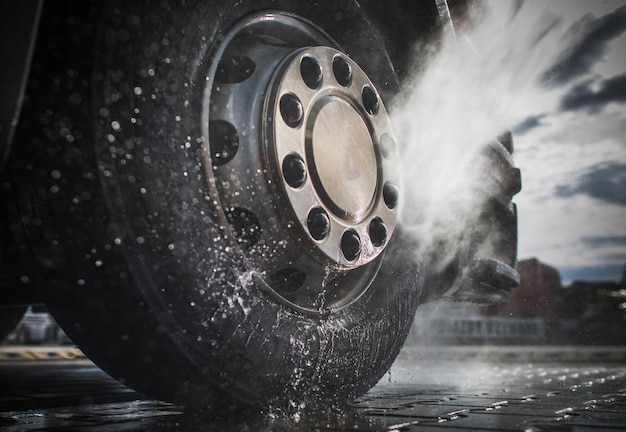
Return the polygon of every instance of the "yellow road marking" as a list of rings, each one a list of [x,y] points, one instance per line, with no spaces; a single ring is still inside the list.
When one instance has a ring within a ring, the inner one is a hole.
[[[30,348],[8,347],[0,347],[0,361],[22,361],[26,360],[35,361],[67,360],[86,359],[85,355],[79,350],[76,348],[59,347],[43,348]]]

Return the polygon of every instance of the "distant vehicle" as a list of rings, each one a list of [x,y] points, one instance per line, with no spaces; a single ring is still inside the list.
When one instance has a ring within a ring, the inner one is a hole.
[[[17,325],[15,330],[6,337],[5,342],[15,344],[70,344],[72,343],[48,311],[40,307],[28,307],[21,320]]]
[[[486,144],[483,156],[494,169],[479,172],[490,179],[477,225],[490,227],[486,235],[467,225],[459,242],[439,248],[450,259],[442,266],[439,256],[415,256],[418,243],[402,226],[398,162],[403,145],[397,141],[385,106],[403,93],[413,65],[411,58],[417,42],[435,41],[468,6],[466,1],[439,0],[411,1],[192,0],[184,2],[104,1],[3,2],[0,16],[2,68],[1,163],[2,301],[6,307],[43,302],[81,350],[114,377],[154,397],[215,408],[251,406],[296,408],[317,401],[342,402],[365,392],[385,374],[402,346],[420,301],[444,297],[479,303],[501,299],[519,280],[515,270],[517,229],[515,205],[510,201],[520,188],[520,173],[513,165],[510,133]],[[493,244],[488,256],[478,256],[476,249],[485,240]]]

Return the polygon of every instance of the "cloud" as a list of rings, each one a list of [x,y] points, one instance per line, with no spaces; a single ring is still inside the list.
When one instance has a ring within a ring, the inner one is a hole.
[[[625,268],[623,264],[609,264],[607,265],[583,266],[568,266],[560,267],[559,270],[563,285],[568,285],[573,282],[582,280],[601,281],[622,281],[625,273]]]
[[[609,161],[596,165],[578,178],[573,184],[563,185],[558,185],[555,189],[555,194],[560,197],[571,197],[580,193],[605,202],[622,206],[626,206],[626,163]]]
[[[626,246],[626,235],[622,236],[585,236],[581,238],[581,242],[585,244],[586,247],[590,247],[595,248],[611,246]],[[626,263],[626,253],[620,256]]]
[[[515,161],[522,171],[523,189],[515,198],[518,205],[519,257],[536,257],[558,268],[566,284],[574,279],[602,280],[621,280],[626,261],[626,139],[626,64],[623,56],[626,39],[626,1],[589,2],[584,0],[566,0],[542,3],[560,18],[561,25],[552,32],[553,38],[537,45],[530,52],[538,52],[543,62],[533,63],[537,93],[527,92],[533,99],[516,98],[516,105],[523,108],[512,129],[516,140]],[[540,2],[526,2],[539,7]]]
[[[599,90],[595,91],[591,89],[592,82],[588,81],[582,84],[576,86],[562,99],[561,106],[561,110],[571,110],[587,109],[591,112],[596,112],[604,105],[615,102],[622,103],[626,103],[626,73],[603,81]]]
[[[514,135],[523,135],[531,130],[541,126],[542,124],[541,120],[547,116],[544,113],[539,115],[533,116],[528,117],[523,121],[512,128],[511,130]]]
[[[589,72],[594,65],[609,51],[609,43],[626,31],[626,6],[622,6],[611,13],[596,19],[592,14],[587,14],[573,24],[569,31],[571,37],[578,36],[579,38],[561,57],[556,64],[543,73],[542,82],[549,86],[564,85]]]

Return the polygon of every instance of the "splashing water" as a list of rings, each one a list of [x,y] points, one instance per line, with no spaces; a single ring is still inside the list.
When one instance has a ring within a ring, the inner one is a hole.
[[[555,4],[536,1],[511,1],[479,3],[470,12],[470,24],[461,32],[446,31],[441,46],[435,50],[419,50],[434,53],[431,58],[425,59],[428,65],[407,97],[395,107],[394,123],[401,142],[406,144],[402,158],[405,196],[401,219],[423,242],[421,255],[437,245],[428,239],[445,238],[451,241],[458,239],[467,221],[476,221],[481,210],[476,193],[484,176],[470,174],[487,167],[474,166],[478,153],[499,134],[519,124],[531,115],[555,110],[563,89],[548,89],[545,84],[545,73],[556,63],[563,48],[567,29],[560,17],[550,6]]]

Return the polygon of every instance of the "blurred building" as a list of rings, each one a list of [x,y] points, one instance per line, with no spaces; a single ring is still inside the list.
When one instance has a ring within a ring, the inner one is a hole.
[[[520,286],[514,289],[509,300],[505,303],[489,309],[489,314],[518,317],[546,317],[557,318],[562,316],[562,306],[558,298],[559,293],[562,289],[560,275],[556,269],[533,258],[519,261],[516,268],[520,276]]]
[[[543,344],[626,345],[626,267],[622,281],[576,281],[563,288],[558,270],[533,258],[520,261],[516,267],[520,277],[520,285],[512,291],[510,298],[502,304],[485,308],[438,305],[430,308],[419,308],[411,340],[417,343],[436,344]]]
[[[560,298],[563,314],[561,329],[561,335],[586,344],[626,344],[626,282],[623,278],[621,282],[603,281],[576,281],[563,289]]]
[[[521,319],[541,319],[545,328],[544,337],[547,342],[558,343],[605,344],[626,344],[626,268],[621,282],[607,281],[576,281],[567,286],[562,286],[559,272],[554,268],[534,258],[520,261],[516,267],[520,277],[520,286],[514,289],[509,300],[503,304],[485,309],[485,315]]]

